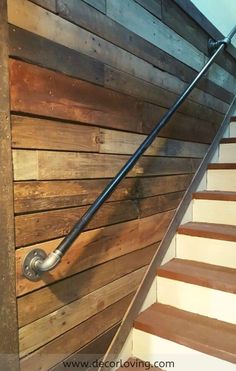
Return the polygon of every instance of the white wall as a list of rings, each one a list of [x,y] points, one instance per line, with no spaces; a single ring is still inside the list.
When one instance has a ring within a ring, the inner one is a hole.
[[[236,0],[191,0],[194,5],[223,33],[226,36],[236,24]],[[236,35],[231,42],[236,46]]]

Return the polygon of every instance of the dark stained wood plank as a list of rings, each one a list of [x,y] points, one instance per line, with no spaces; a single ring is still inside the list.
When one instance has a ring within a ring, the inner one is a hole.
[[[7,11],[7,0],[0,1],[0,134],[1,138],[0,143],[0,161],[1,165],[0,188],[0,247],[0,270],[1,274],[0,285],[0,331],[1,335],[0,348],[0,369],[8,371],[15,370],[19,370],[18,347],[18,328],[16,307],[15,286],[15,260],[14,231],[13,200],[13,175],[12,168],[11,145],[9,101],[8,53],[8,34]]]
[[[10,25],[9,30],[9,37],[10,41],[9,52],[11,56],[16,57],[22,60],[28,61],[41,66],[75,77],[101,85],[104,85],[104,65],[100,62],[90,57],[44,38],[15,26]]]
[[[110,179],[97,179],[93,180],[50,181],[18,182],[14,183],[14,204],[16,213],[23,213],[28,212],[86,205],[90,204],[95,200],[105,187]],[[123,180],[111,196],[109,201],[117,201],[127,199],[132,199],[156,196],[156,195],[161,194],[182,191],[186,189],[192,178],[192,174],[177,175],[157,177],[139,178],[127,178]]]
[[[192,284],[197,285],[235,294],[236,292],[236,273],[235,269],[194,261],[177,259],[175,258],[158,268],[157,273],[159,277],[163,277],[175,280],[186,282]]]
[[[169,210],[176,209],[180,202],[183,196],[184,192],[174,192],[176,193],[171,193],[163,195],[146,198],[137,201],[140,215],[141,218],[161,212]]]
[[[28,356],[21,361],[21,366],[23,370],[28,371],[34,370],[39,371],[43,369],[49,369],[58,363],[83,347],[90,342],[97,336],[103,333],[108,329],[120,322],[134,294],[128,296],[110,306],[103,311],[97,314],[59,337]]]
[[[145,101],[164,107],[169,108],[177,99],[179,95],[159,87],[155,85],[112,68],[106,65],[105,70],[105,86],[110,89],[124,93]],[[178,111],[194,117],[196,117],[202,120],[219,123],[222,119],[223,115],[205,106],[199,104],[189,99],[187,99],[184,104],[180,107]]]
[[[232,143],[236,143],[236,138],[230,137],[232,138],[223,138],[220,143],[226,143],[224,144]]]
[[[234,163],[211,163],[208,165],[208,169],[211,170],[217,169],[228,170],[226,169],[231,170],[229,169],[233,170],[236,169],[236,164]]]
[[[215,117],[215,121],[206,121],[183,114],[184,113],[177,112],[172,118],[166,126],[160,131],[160,135],[164,137],[171,137],[176,139],[180,139],[194,142],[211,143],[217,130],[219,126],[220,118],[219,116]],[[146,103],[143,109],[143,132],[147,134],[151,132],[157,122],[159,121],[166,111],[166,110],[161,107],[152,104]]]
[[[75,179],[83,179],[106,178],[114,177],[126,163],[130,157],[125,155],[119,155],[101,154],[51,151],[21,150],[13,150],[14,180],[42,180]],[[130,177],[145,176],[168,175],[183,174],[194,173],[202,160],[198,158],[155,157],[149,156],[144,156],[139,159],[137,163],[127,176]]]
[[[231,362],[236,363],[235,348],[236,340],[235,325],[212,318],[185,311],[165,305],[156,303],[139,315],[139,316],[135,322],[135,328],[145,331],[157,336],[167,339],[196,350]]]
[[[135,0],[135,2],[136,2],[147,10],[154,15],[159,18],[162,19],[162,0]]]
[[[127,51],[148,62],[154,66],[177,76],[184,81],[191,82],[197,73],[191,68],[160,49],[118,23],[98,12],[85,4],[80,0],[58,0],[58,11],[61,16],[107,40]],[[213,81],[203,79],[199,84],[199,87],[217,97],[228,102],[232,101],[233,95],[212,82]],[[158,2],[155,0],[147,1],[139,0],[144,6],[154,9],[159,13],[158,6]]]
[[[22,272],[22,262],[26,254],[33,249],[38,247],[43,249],[48,253],[57,247],[62,239],[58,239],[25,248],[18,249],[16,252],[17,290],[17,295],[19,296],[35,290],[77,273],[93,267],[115,258],[156,243],[161,240],[173,216],[174,211],[169,211],[162,213],[144,218],[131,221],[89,231],[83,232],[77,240],[73,244],[70,249],[64,257],[61,263],[51,272],[45,275],[40,281],[32,282],[23,277]]]
[[[101,12],[104,13],[106,12],[106,0],[82,0],[92,6]]]
[[[97,289],[108,284],[113,281],[120,278],[125,275],[150,263],[155,251],[158,247],[157,243],[146,248],[138,250],[109,261],[92,268],[61,281],[55,283],[49,286],[33,292],[18,299],[18,312],[19,326],[22,327],[60,308],[69,303],[79,299]]]
[[[196,199],[216,200],[223,201],[236,201],[236,192],[224,191],[203,191],[199,192],[193,193],[193,198]]]
[[[95,363],[102,358],[106,351],[120,324],[114,326],[110,329],[105,332],[101,335],[97,337],[87,345],[77,352],[73,354],[61,363],[57,365],[50,370],[55,371],[65,371],[65,362],[76,362],[73,364],[78,364],[77,370],[84,371],[89,368],[81,366],[83,361],[93,363],[93,370],[96,370]]]
[[[30,0],[30,1],[51,11],[55,13],[56,13],[57,9],[56,8],[56,0]]]
[[[140,115],[140,105],[137,100],[122,94],[117,93],[89,83],[84,81],[79,80],[36,66],[26,63],[14,60],[10,60],[11,94],[11,110],[19,112],[24,112],[76,121],[122,129],[130,131],[140,131],[141,126]]]
[[[209,57],[208,49],[207,45],[209,36],[207,32],[203,29],[190,17],[172,0],[162,0],[162,21],[195,46],[200,50],[207,56]],[[222,53],[217,58],[217,63],[222,67],[229,72],[234,76],[236,76],[236,64],[234,59],[227,53]],[[183,27],[182,25],[186,25]]]
[[[88,206],[83,207],[57,210],[16,216],[15,221],[16,246],[23,246],[64,236],[71,230],[74,225],[83,215],[87,211]],[[138,209],[135,202],[127,200],[120,202],[111,202],[105,203],[90,222],[85,229],[87,230],[109,225],[138,218]]]
[[[190,222],[180,226],[178,229],[178,233],[192,236],[209,238],[236,242],[236,226],[232,225],[225,225],[213,223],[204,223]]]
[[[35,118],[12,115],[11,117],[12,125],[12,148],[24,148],[58,150],[78,151],[89,152],[99,152],[100,145],[99,140],[100,133],[99,128],[95,127],[68,123],[58,121]]]

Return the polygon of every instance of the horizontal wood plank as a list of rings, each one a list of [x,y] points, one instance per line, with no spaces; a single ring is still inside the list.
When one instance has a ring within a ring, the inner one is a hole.
[[[10,56],[42,66],[54,70],[59,71],[65,74],[100,85],[104,85],[104,64],[97,60],[86,55],[56,43],[20,28],[10,25],[9,30],[9,37],[10,41],[9,52]]]
[[[184,192],[174,192],[176,193],[171,193],[163,195],[151,197],[149,198],[145,198],[138,201],[138,205],[140,212],[140,216],[141,218],[161,212],[169,210],[176,209],[181,201],[184,194]]]
[[[16,60],[10,60],[11,92],[11,108],[13,111],[30,113],[76,121],[122,129],[127,128],[128,131],[140,131],[141,127],[140,114],[140,106],[137,100],[122,94],[110,91],[104,88],[79,80],[36,66]]]
[[[82,0],[84,1],[95,8],[99,10],[100,12],[105,13],[106,9],[106,0],[98,0],[100,1],[94,0]]]
[[[20,356],[22,357],[35,350],[78,325],[121,299],[136,290],[147,268],[143,267],[120,278],[79,299],[74,301],[51,313],[23,327],[19,331],[19,336]]]
[[[43,369],[49,369],[53,366],[81,348],[88,343],[121,320],[134,294],[131,294],[115,303],[79,325],[60,336],[56,339],[42,347],[37,351],[22,359],[21,364],[22,369],[26,371],[34,370],[39,371]]]
[[[84,214],[87,210],[89,206],[81,206],[83,207],[55,210],[39,213],[28,214],[16,216],[15,221],[16,247],[23,246],[64,236],[69,233],[69,232],[75,224]],[[124,200],[126,201],[109,202],[104,204],[85,228],[85,230],[97,228],[129,220],[135,219],[138,217],[139,213],[138,209],[134,201]]]
[[[123,155],[115,155],[66,152],[40,151],[14,150],[13,153],[14,175],[14,180],[35,180],[80,179],[105,178],[114,177],[130,157]],[[200,163],[200,159],[190,158],[158,157],[146,157],[140,159],[132,170],[128,174],[129,177],[143,176],[170,175],[188,173],[194,173]]]
[[[19,327],[22,327],[32,322],[53,312],[69,303],[79,299],[121,277],[148,264],[153,256],[155,251],[158,247],[158,243],[142,249],[138,250],[109,261],[68,278],[55,283],[54,284],[18,298],[18,313]],[[69,286],[71,290],[67,290]]]
[[[57,9],[56,8],[56,1],[58,0],[29,0],[32,2],[40,6],[44,7],[44,8],[56,13]]]
[[[168,211],[163,213],[158,214],[137,220],[118,224],[82,233],[79,238],[73,244],[70,249],[64,257],[61,263],[51,273],[46,273],[40,281],[36,282],[32,282],[26,279],[22,274],[22,262],[26,254],[34,248],[39,247],[44,249],[48,253],[56,248],[62,239],[58,239],[24,248],[18,249],[16,252],[17,276],[17,295],[20,296],[27,293],[67,277],[115,258],[156,243],[161,240],[174,214],[174,211]]]
[[[15,213],[24,213],[28,212],[78,206],[91,204],[98,196],[106,186],[110,179],[98,179],[92,180],[38,181],[29,181],[15,182],[14,187],[14,199]],[[127,199],[138,199],[146,197],[151,197],[160,194],[182,191],[186,189],[192,178],[193,174],[180,175],[140,178],[127,178],[123,180],[108,200],[113,201],[117,201]]]

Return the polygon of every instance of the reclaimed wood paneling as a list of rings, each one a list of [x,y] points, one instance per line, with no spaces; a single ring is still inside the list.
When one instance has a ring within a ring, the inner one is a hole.
[[[137,56],[157,67],[179,77],[184,81],[189,82],[194,78],[195,74],[192,68],[174,58],[169,54],[158,48],[149,42],[123,26],[93,9],[85,4],[80,0],[58,0],[58,11],[59,15],[72,22],[90,31]],[[226,90],[213,83],[209,80],[205,81],[203,80],[199,83],[199,87],[222,99],[233,99],[228,95]],[[156,0],[147,2],[140,0],[138,3],[147,8],[152,8],[152,13],[156,12],[161,15],[160,9]]]
[[[105,126],[122,129],[129,128],[128,130],[139,131],[141,127],[139,102],[131,97],[104,89],[103,87],[96,86],[84,81],[77,80],[55,72],[19,61],[10,60],[11,82],[11,110],[19,112],[24,112],[53,117],[77,121],[81,121],[85,123]]]
[[[100,11],[100,12],[105,13],[106,11],[106,0],[98,0],[100,1],[94,0],[83,0],[87,3]]]
[[[0,188],[0,269],[1,274],[0,285],[0,331],[1,335],[0,348],[0,369],[8,371],[14,370],[19,371],[18,340],[18,332],[17,313],[15,291],[15,271],[14,234],[13,177],[12,166],[11,143],[11,131],[9,99],[8,53],[8,34],[7,11],[7,0],[0,1],[0,161],[1,165]]]
[[[45,370],[49,369],[57,363],[61,361],[85,345],[115,324],[120,322],[134,294],[131,294],[124,298],[96,314],[96,315],[85,321],[80,324],[39,349],[21,360],[21,368],[25,371],[29,371],[33,369],[36,371]]]
[[[123,155],[95,154],[85,153],[63,152],[42,151],[14,150],[13,154],[14,172],[14,180],[42,180],[73,179],[82,179],[105,178],[114,177],[129,158],[129,156]],[[190,173],[194,173],[200,163],[200,159],[192,158],[158,157],[149,157],[147,156],[140,159],[132,170],[129,172],[128,177],[164,175]]]
[[[122,256],[75,275],[64,280],[59,281],[48,287],[42,288],[27,295],[22,296],[18,300],[18,312],[19,326],[22,327],[40,318],[45,316],[70,303],[98,289],[123,276],[148,264],[153,256],[155,251],[158,247],[158,244],[154,244],[143,249],[138,250]]]
[[[34,211],[46,210],[87,205],[92,203],[105,187],[111,179],[97,179],[95,180],[82,180],[48,181],[30,181],[16,182],[14,186],[15,213],[26,213]],[[193,174],[177,175],[156,177],[140,178],[126,178],[118,187],[108,200],[113,201],[117,201],[127,199],[137,199],[155,196],[160,194],[176,192],[185,190],[189,184],[192,178]]]
[[[146,267],[143,267],[116,280],[96,290],[80,299],[76,300],[49,314],[23,327],[19,331],[20,351],[20,355],[23,356],[31,352],[52,340],[88,319],[121,299],[136,290],[145,272]]]
[[[32,2],[43,7],[44,8],[56,13],[56,1],[58,0],[29,0]]]
[[[103,85],[104,81],[104,64],[95,59],[56,43],[20,28],[10,25],[9,30],[9,54],[14,57],[40,65],[53,70],[59,71],[73,77],[80,78],[83,80],[90,81],[99,85]],[[56,54],[57,58],[54,58]]]
[[[148,217],[93,230],[81,234],[78,240],[74,242],[71,248],[65,256],[60,264],[54,270],[47,274],[39,282],[32,282],[27,280],[22,274],[21,268],[24,257],[27,253],[36,247],[42,248],[48,253],[54,249],[62,239],[58,239],[24,248],[16,250],[17,276],[17,295],[19,296],[35,290],[48,284],[82,271],[128,253],[145,247],[153,244],[161,240],[173,216],[174,211],[168,211],[166,212],[157,214]]]

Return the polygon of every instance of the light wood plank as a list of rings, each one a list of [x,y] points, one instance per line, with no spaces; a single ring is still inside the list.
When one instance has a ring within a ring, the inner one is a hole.
[[[144,267],[108,284],[89,294],[80,299],[74,301],[50,314],[39,319],[32,323],[25,326],[19,330],[20,356],[22,357],[54,339],[65,332],[85,321],[119,300],[136,290],[146,270],[146,267]]]
[[[91,154],[68,152],[13,150],[14,168],[14,180],[26,180],[33,179],[37,180],[78,179],[105,178],[114,177],[130,157],[122,155]],[[188,158],[160,157],[142,157],[128,175],[129,177],[142,176],[169,175],[188,173],[194,173],[200,163],[200,159]]]
[[[96,315],[60,336],[56,339],[31,354],[27,357],[23,358],[21,362],[21,368],[26,371],[32,371],[32,369],[36,371],[47,370],[70,355],[78,350],[108,329],[121,320],[133,296],[133,293],[130,295],[108,307],[103,311],[96,314]]]
[[[14,187],[14,199],[15,213],[23,213],[35,211],[54,209],[87,205],[92,203],[98,196],[106,186],[110,179],[98,179],[94,180],[76,180],[54,181],[32,181],[15,182]],[[186,189],[192,178],[192,174],[142,178],[127,178],[123,180],[108,200],[113,201],[117,201],[127,199],[138,199],[146,197],[151,197],[160,194],[182,191]]]
[[[173,216],[173,210],[162,213],[145,218],[98,229],[81,233],[79,238],[73,244],[59,265],[49,274],[45,274],[43,279],[37,282],[32,282],[23,277],[22,272],[22,262],[26,254],[34,248],[39,247],[44,249],[48,253],[57,247],[62,239],[58,239],[24,248],[18,249],[16,253],[17,275],[17,295],[19,296],[45,286],[51,282],[55,282],[61,279],[82,271],[107,261],[153,244],[161,240]]]
[[[21,116],[12,115],[12,144],[13,148],[21,148],[61,150],[93,152],[99,152],[99,128],[81,125],[36,118],[25,117]]]

